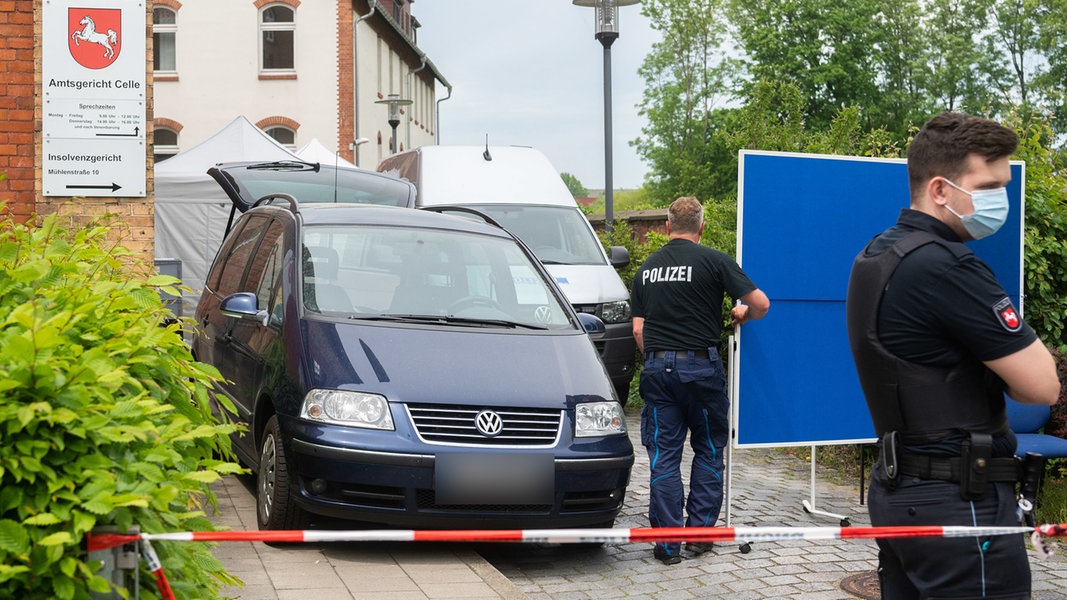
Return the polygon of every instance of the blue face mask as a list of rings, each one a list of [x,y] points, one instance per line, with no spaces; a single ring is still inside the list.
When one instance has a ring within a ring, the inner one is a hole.
[[[976,240],[984,238],[996,232],[1006,221],[1009,211],[1009,204],[1006,188],[985,189],[968,192],[946,178],[947,183],[958,190],[971,196],[974,209],[973,213],[966,215],[960,215],[947,204],[945,206],[951,213],[959,218],[966,231]]]

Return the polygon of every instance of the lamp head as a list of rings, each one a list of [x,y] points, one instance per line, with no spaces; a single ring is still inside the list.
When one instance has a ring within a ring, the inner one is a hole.
[[[595,8],[595,38],[608,45],[619,37],[618,20],[618,7],[637,4],[640,0],[573,0],[573,5]]]

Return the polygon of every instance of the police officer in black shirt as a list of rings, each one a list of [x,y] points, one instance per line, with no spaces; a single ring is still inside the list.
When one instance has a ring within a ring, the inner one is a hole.
[[[649,455],[651,469],[649,518],[651,527],[683,527],[683,504],[686,509],[685,527],[714,527],[723,501],[723,453],[728,437],[728,404],[723,366],[717,350],[720,342],[724,293],[743,302],[730,310],[734,325],[761,318],[768,312],[770,302],[728,254],[698,244],[704,227],[702,206],[695,197],[680,197],[669,206],[667,227],[669,242],[645,261],[635,275],[632,287],[633,333],[645,356],[639,389],[644,402],[640,435]],[[684,497],[680,468],[687,430],[694,453],[688,499]],[[680,542],[655,544],[654,556],[666,564],[680,563]],[[698,555],[710,549],[711,543],[687,543],[687,550]]]
[[[987,265],[962,243],[991,235],[1004,223],[1009,208],[1005,187],[1010,179],[1009,157],[1018,145],[1016,133],[992,121],[957,113],[945,113],[929,121],[908,145],[907,160],[911,201],[895,225],[878,236],[854,259],[846,302],[847,327],[858,375],[880,443],[880,457],[872,473],[868,510],[874,526],[1017,526],[1014,484],[1020,471],[1013,455],[1017,444],[1006,419],[1004,393],[1023,403],[1054,404],[1060,388],[1051,354],[1021,317]],[[1030,598],[1030,572],[1022,536],[878,539],[882,598]]]

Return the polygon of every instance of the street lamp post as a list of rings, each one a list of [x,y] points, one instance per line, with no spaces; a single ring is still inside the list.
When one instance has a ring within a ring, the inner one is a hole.
[[[605,227],[608,232],[613,231],[613,175],[611,89],[611,45],[619,37],[618,24],[618,7],[636,4],[641,0],[573,0],[574,5],[595,8],[595,37],[602,45],[604,50],[603,61],[605,164]]]
[[[391,93],[385,99],[376,101],[376,104],[384,104],[388,106],[388,121],[392,130],[392,136],[391,149],[394,154],[398,152],[397,137],[397,128],[401,121],[400,112],[400,107],[410,105],[414,102],[409,99],[402,99],[399,94]]]

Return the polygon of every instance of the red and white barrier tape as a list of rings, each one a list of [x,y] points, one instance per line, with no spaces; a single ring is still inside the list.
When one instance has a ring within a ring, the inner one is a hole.
[[[511,542],[534,543],[599,543],[740,541],[745,542],[923,537],[981,537],[1030,533],[1033,545],[1044,558],[1049,554],[1042,537],[1067,535],[1067,524],[1044,524],[1037,527],[1010,526],[1000,527],[930,526],[854,527],[771,527],[691,528],[480,530],[306,530],[187,532],[131,535],[113,534],[88,534],[87,541],[88,551],[102,550],[140,540],[143,544],[143,556],[156,581],[162,600],[175,600],[157,554],[151,546],[152,541],[243,542],[277,542],[294,543],[333,542]]]
[[[142,537],[141,541],[144,545],[140,553],[144,555],[145,562],[148,566],[148,570],[152,572],[152,577],[156,578],[156,588],[159,589],[159,597],[163,600],[176,600],[174,593],[170,588],[170,583],[167,579],[167,575],[163,571],[163,563],[159,562],[159,556],[156,551],[152,546],[152,542]]]
[[[337,542],[509,542],[536,543],[600,543],[736,541],[742,542],[923,537],[980,537],[1030,533],[1046,536],[1067,536],[1067,524],[1047,524],[1036,527],[1016,526],[988,527],[941,526],[819,527],[655,528],[605,529],[462,530],[283,530],[186,532],[131,535],[110,534],[88,535],[89,550],[105,549],[133,541],[259,542],[292,543]]]

